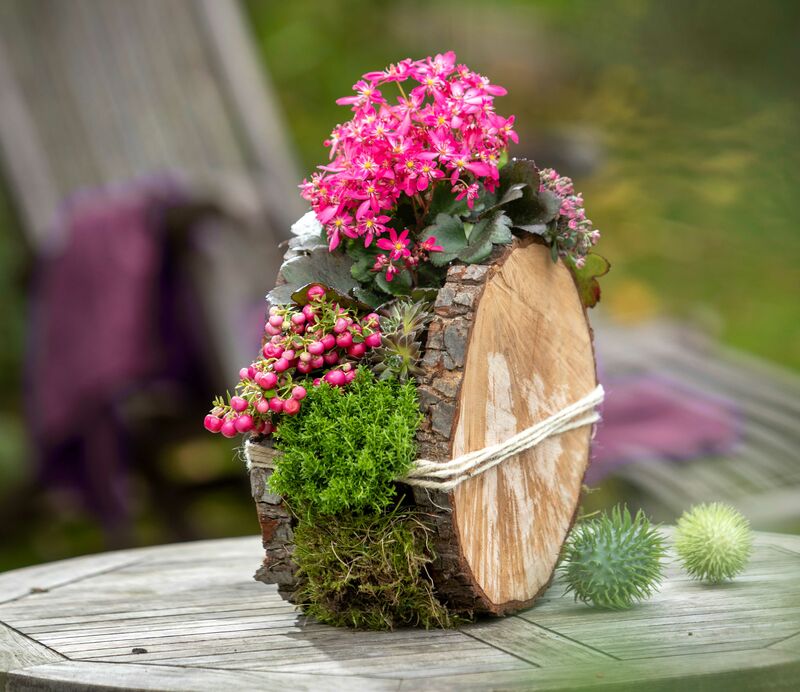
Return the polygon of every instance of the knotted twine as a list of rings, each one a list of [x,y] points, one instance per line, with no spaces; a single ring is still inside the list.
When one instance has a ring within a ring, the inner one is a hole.
[[[417,459],[407,475],[396,480],[409,485],[447,492],[464,481],[485,472],[509,458],[534,447],[551,437],[598,422],[601,418],[595,409],[604,399],[604,389],[599,384],[593,391],[579,400],[561,409],[547,418],[526,428],[504,441],[457,457],[448,461],[440,462],[423,459]],[[275,469],[277,453],[273,449],[251,442],[248,438],[244,445],[244,454],[248,470],[255,468]]]

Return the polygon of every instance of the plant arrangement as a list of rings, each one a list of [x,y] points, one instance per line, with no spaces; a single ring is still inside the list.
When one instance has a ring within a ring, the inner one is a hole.
[[[651,596],[657,589],[663,578],[663,560],[666,555],[665,543],[657,529],[640,510],[633,518],[627,508],[617,506],[609,513],[603,513],[599,517],[578,523],[565,543],[560,570],[567,584],[567,593],[573,593],[576,600],[606,609],[626,609]]]
[[[273,445],[278,455],[269,475],[269,491],[280,495],[293,516],[292,558],[298,567],[293,601],[324,622],[377,629],[402,625],[451,626],[468,608],[451,609],[438,597],[429,568],[437,559],[428,514],[416,507],[407,487],[398,483],[415,462],[418,427],[427,420],[420,410],[422,366],[435,303],[453,265],[482,265],[510,250],[516,239],[546,247],[547,263],[564,264],[571,273],[583,307],[592,307],[601,297],[597,278],[608,272],[608,262],[592,250],[600,239],[570,178],[528,160],[508,158],[508,143],[518,141],[513,118],[497,114],[494,101],[507,91],[462,64],[450,52],[416,61],[404,60],[381,71],[366,73],[338,103],[351,107],[351,119],[335,127],[326,143],[330,159],[299,186],[312,209],[296,223],[279,285],[266,296],[270,306],[259,358],[241,370],[234,393],[216,399],[204,422],[208,431],[230,437],[240,434]],[[630,554],[651,581],[656,569],[649,561],[660,548],[638,518],[611,532],[609,542],[631,535],[651,552]],[[634,591],[616,593],[613,568],[603,586],[594,581],[591,594],[607,604],[621,604],[648,591],[645,576]]]
[[[745,568],[752,552],[752,532],[746,518],[740,512],[725,504],[716,502],[696,506],[683,513],[676,526],[675,549],[682,566],[692,578],[713,583],[718,583],[732,579]]]

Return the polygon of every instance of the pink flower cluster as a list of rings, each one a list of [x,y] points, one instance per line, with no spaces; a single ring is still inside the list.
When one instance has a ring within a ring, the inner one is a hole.
[[[559,255],[572,258],[579,269],[585,265],[585,257],[600,238],[600,231],[594,228],[591,220],[587,218],[582,195],[575,192],[574,185],[572,179],[566,176],[562,176],[552,168],[540,169],[540,191],[550,191],[562,200],[557,221],[555,237],[552,239],[558,249]]]
[[[310,202],[319,220],[326,229],[330,251],[334,250],[344,237],[362,239],[366,247],[386,233],[398,201],[404,195],[412,199],[418,222],[423,219],[432,195],[432,188],[439,181],[448,182],[458,199],[466,199],[471,207],[480,190],[479,184],[492,191],[498,184],[498,162],[510,139],[516,142],[518,138],[513,129],[514,117],[504,118],[494,112],[494,97],[506,94],[506,90],[465,66],[456,64],[455,53],[449,52],[417,61],[407,59],[378,72],[367,73],[353,87],[355,95],[338,99],[336,103],[353,106],[354,118],[335,128],[325,144],[330,147],[331,162],[301,184],[302,196]],[[379,268],[387,270],[387,280],[412,256],[423,261],[427,253],[435,251],[435,241],[427,248],[411,248],[407,257],[384,255]],[[381,92],[394,82],[399,94],[393,100]],[[402,85],[409,81],[411,88],[406,91]]]
[[[268,339],[262,348],[262,357],[248,367],[241,369],[237,393],[226,402],[220,398],[203,422],[207,430],[229,437],[252,431],[269,435],[275,430],[278,415],[296,415],[308,390],[299,382],[311,378],[314,387],[324,381],[335,387],[347,386],[356,376],[355,364],[371,350],[380,346],[382,342],[378,315],[372,312],[359,320],[353,311],[326,299],[325,289],[315,284],[308,289],[307,296],[309,303],[304,306],[271,307],[265,329]]]

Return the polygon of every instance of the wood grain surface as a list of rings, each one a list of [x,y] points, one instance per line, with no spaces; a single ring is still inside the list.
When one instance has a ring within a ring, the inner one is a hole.
[[[585,396],[597,386],[591,333],[570,272],[563,263],[553,264],[548,248],[534,243],[515,249],[489,278],[479,303],[469,342],[451,451],[453,457],[503,441]],[[505,611],[509,603],[527,604],[548,583],[578,503],[582,480],[588,463],[591,426],[553,437],[455,488],[452,502],[460,546],[475,581],[491,603]]]
[[[80,558],[0,576],[10,598],[0,605],[0,684],[11,690],[143,689],[150,690],[288,689],[299,690],[488,690],[723,690],[797,690],[800,682],[800,537],[757,533],[753,559],[739,580],[716,588],[689,581],[670,556],[664,586],[652,599],[624,613],[594,610],[563,594],[564,585],[557,579],[533,607],[508,618],[483,620],[455,631],[405,630],[377,633],[331,628],[301,616],[277,594],[276,586],[254,582],[250,575],[263,550],[257,537],[173,545]],[[22,594],[18,585],[27,580],[29,588]]]

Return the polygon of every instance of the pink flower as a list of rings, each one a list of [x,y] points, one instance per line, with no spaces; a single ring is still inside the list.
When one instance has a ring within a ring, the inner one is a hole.
[[[476,200],[480,192],[478,184],[464,185],[462,184],[458,189],[460,190],[456,196],[456,199],[460,201],[466,197],[468,208],[473,209],[475,198]]]
[[[390,263],[386,268],[385,278],[387,282],[391,282],[395,276],[399,271],[396,266]]]
[[[357,227],[357,237],[361,235],[365,239],[364,243],[367,247],[371,245],[373,238],[380,235],[386,231],[385,223],[388,222],[390,217],[386,215],[376,215],[369,210],[359,221]]]
[[[360,80],[353,86],[353,90],[357,92],[358,96],[347,97],[343,97],[336,100],[337,105],[345,105],[352,104],[357,107],[367,105],[371,103],[380,103],[384,101],[380,91],[375,86],[371,81]]]
[[[394,261],[409,257],[411,253],[408,249],[410,242],[408,239],[409,232],[407,228],[398,236],[394,229],[389,229],[389,238],[381,238],[377,240],[377,245],[380,249],[390,251],[390,259]]]
[[[415,61],[406,59],[381,71],[368,72],[353,87],[355,94],[338,99],[338,103],[352,107],[352,119],[335,127],[325,143],[330,150],[330,160],[300,186],[302,196],[309,202],[319,221],[326,229],[330,251],[336,250],[344,237],[355,239],[369,246],[376,241],[385,244],[392,241],[381,237],[394,219],[398,205],[406,198],[411,198],[416,211],[426,208],[433,188],[449,177],[454,195],[472,205],[482,189],[495,190],[499,179],[497,165],[509,142],[519,139],[513,129],[514,119],[495,114],[494,99],[506,91],[463,65],[457,65],[455,53],[447,52]],[[388,270],[388,277],[425,259],[430,251],[419,245],[412,254],[409,249],[415,238],[405,230],[399,247],[385,247],[392,257],[387,262],[401,261],[401,267]],[[399,86],[397,98],[389,99],[380,92],[394,82]]]
[[[436,245],[436,239],[433,235],[426,239],[426,240],[419,244],[419,249],[425,252],[441,252],[444,250],[443,247]]]

